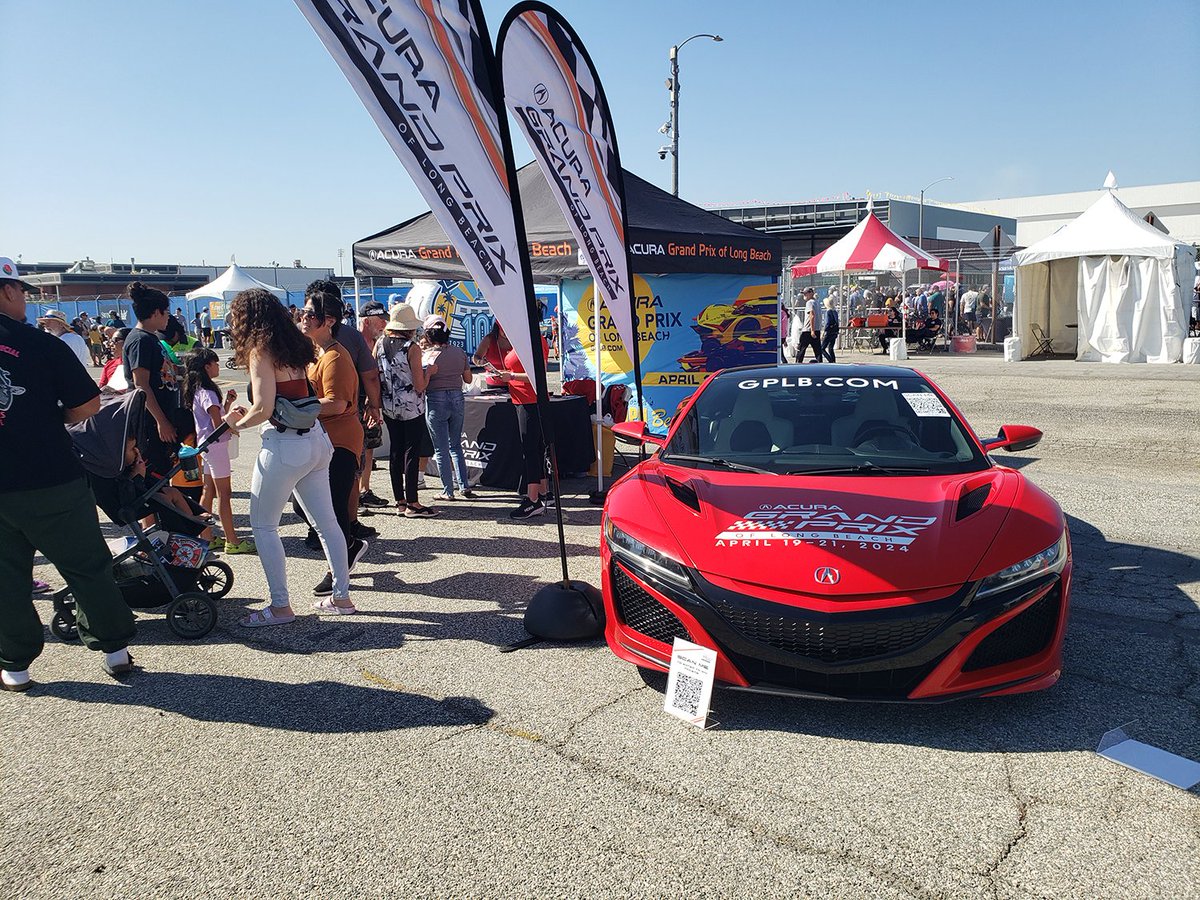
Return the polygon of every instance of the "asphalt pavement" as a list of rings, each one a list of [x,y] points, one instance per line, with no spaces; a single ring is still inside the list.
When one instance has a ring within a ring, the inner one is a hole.
[[[1200,794],[1178,790],[1095,754],[1103,733],[1122,724],[1139,740],[1200,760],[1200,368],[1179,366],[1111,366],[1058,361],[1005,364],[995,356],[932,356],[911,361],[943,385],[981,435],[1007,423],[1033,424],[1047,433],[1040,447],[1005,458],[1057,498],[1070,518],[1075,557],[1073,612],[1062,681],[1041,694],[931,706],[841,704],[716,691],[712,729],[698,732],[662,713],[663,696],[598,641],[501,652],[521,638],[524,603],[560,571],[552,516],[523,525],[506,519],[516,496],[487,490],[476,500],[441,504],[434,520],[407,520],[388,512],[365,519],[382,533],[352,578],[357,617],[313,615],[311,591],[326,567],[302,542],[304,527],[288,513],[283,530],[298,621],[285,627],[246,631],[236,618],[263,603],[266,582],[255,557],[227,557],[237,577],[213,635],[194,644],[175,640],[159,613],[140,613],[135,656],[142,669],[122,685],[100,672],[98,655],[52,638],[31,671],[38,685],[24,695],[0,694],[0,789],[6,813],[0,851],[0,893],[12,897],[579,896],[736,897],[1200,897]],[[563,504],[571,575],[598,584],[599,509],[587,503],[587,479],[568,482]],[[235,469],[235,512],[244,524],[256,437],[245,434]],[[389,497],[387,472],[374,472],[375,492]],[[52,567],[40,566],[38,576],[62,584]]]

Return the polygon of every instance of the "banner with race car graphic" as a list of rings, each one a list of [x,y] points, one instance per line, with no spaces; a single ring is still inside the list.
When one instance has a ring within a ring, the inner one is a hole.
[[[615,328],[625,347],[636,348],[629,262],[626,247],[626,203],[618,147],[609,106],[597,72],[578,35],[558,13],[541,2],[523,2],[509,11],[499,30],[497,43],[507,104],[526,137],[590,271],[594,283],[600,285]]]
[[[776,362],[778,350],[777,282],[757,276],[679,274],[666,276],[632,276],[642,377],[649,430],[662,435],[669,427],[677,406],[698,387],[711,372],[728,367]],[[593,323],[597,298],[593,281],[576,279],[562,282],[562,372],[564,382],[576,379],[595,379]],[[631,384],[632,362],[603,300],[600,305],[601,349],[601,384]]]
[[[544,393],[545,374],[540,353],[533,354],[532,293],[524,230],[513,195],[515,179],[505,111],[493,53],[478,0],[294,0],[343,72],[427,202],[473,279],[481,286],[528,373],[534,373]]]

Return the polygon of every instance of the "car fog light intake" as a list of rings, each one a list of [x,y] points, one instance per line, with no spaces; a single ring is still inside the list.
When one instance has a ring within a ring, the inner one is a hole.
[[[1026,582],[1046,574],[1062,572],[1067,560],[1067,533],[1065,529],[1057,542],[1044,550],[1020,562],[1005,568],[985,578],[981,581],[975,597],[984,597]]]
[[[605,536],[611,550],[619,557],[634,565],[676,584],[687,587],[691,584],[686,568],[680,563],[616,527],[609,517],[605,523]]]

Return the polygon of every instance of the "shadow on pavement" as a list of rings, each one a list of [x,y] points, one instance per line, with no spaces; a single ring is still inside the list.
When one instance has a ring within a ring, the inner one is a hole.
[[[395,690],[322,681],[303,684],[284,684],[251,678],[222,675],[144,672],[135,674],[128,685],[111,683],[59,682],[39,686],[29,696],[51,696],[82,703],[141,706],[181,715],[199,721],[246,724],[275,729],[313,733],[348,733],[388,731],[414,727],[480,725],[490,720],[495,713],[474,697],[448,697],[442,700]]]

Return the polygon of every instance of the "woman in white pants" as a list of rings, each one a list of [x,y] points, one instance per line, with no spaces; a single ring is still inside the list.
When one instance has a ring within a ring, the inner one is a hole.
[[[301,399],[312,395],[305,369],[317,357],[313,343],[299,331],[278,299],[266,290],[254,289],[240,292],[230,304],[227,321],[235,349],[236,362],[249,368],[251,407],[234,407],[226,419],[235,432],[261,423],[262,448],[257,458],[251,485],[250,519],[258,554],[268,582],[271,605],[240,620],[245,627],[263,627],[289,623],[295,620],[286,581],[286,556],[277,530],[285,503],[293,493],[320,537],[332,574],[333,594],[315,605],[320,612],[354,613],[349,596],[349,578],[346,545],[332,505],[328,470],[334,447],[319,422],[303,431],[282,427],[272,421],[276,398]]]

